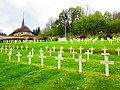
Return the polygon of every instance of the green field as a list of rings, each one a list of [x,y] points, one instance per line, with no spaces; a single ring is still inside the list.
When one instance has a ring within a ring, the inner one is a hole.
[[[116,47],[120,47],[120,41],[118,42],[113,41],[112,45],[106,40],[103,45],[102,43],[101,45],[101,41],[98,40],[94,45],[91,41],[87,44],[81,41],[80,42],[79,44],[75,42],[72,45],[69,41],[66,45],[66,43],[52,42],[45,42],[33,43],[35,42],[29,43],[22,43],[0,43],[0,47],[5,46],[15,46],[15,48],[13,51],[11,61],[9,62],[7,53],[3,50],[2,54],[0,51],[0,90],[28,90],[79,90],[120,90],[120,56],[117,55],[117,51],[114,50],[118,48]],[[75,59],[72,59],[72,55],[73,54],[69,53],[69,47],[71,46],[74,48],[77,53],[74,58],[79,58],[79,51],[78,49],[81,45],[84,49],[83,50],[82,56],[85,60],[87,58],[86,54],[84,54],[91,46],[95,48],[94,54],[90,55],[90,59],[83,63],[83,73],[79,73],[79,71],[78,62],[75,62]],[[109,56],[109,61],[114,61],[114,64],[109,66],[110,72],[110,76],[108,77],[105,76],[105,65],[99,62],[104,60],[104,56],[100,54],[104,51],[100,50],[105,46],[108,50],[106,51],[111,54]],[[59,50],[62,45],[64,47],[64,51],[63,56],[64,60],[61,60],[61,70],[57,70],[57,60],[55,60],[55,56],[56,58]],[[41,47],[44,51],[43,52],[46,57],[44,60],[44,64],[43,68],[40,64],[40,61],[39,56],[40,52],[39,51]],[[29,52],[30,52],[33,47],[35,49],[34,56],[32,59],[32,62],[29,66],[28,62],[28,58],[27,56]],[[56,52],[52,52],[52,57],[49,56],[49,52],[45,51],[45,46],[47,46],[51,48],[56,45]],[[27,50],[17,50],[16,48],[17,44],[19,47],[23,45],[25,47],[26,45],[30,48]],[[18,51],[20,51],[22,55],[21,58],[21,62],[18,63],[16,53],[17,55]]]

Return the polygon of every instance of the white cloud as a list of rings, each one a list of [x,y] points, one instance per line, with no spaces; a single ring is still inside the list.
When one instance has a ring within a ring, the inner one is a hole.
[[[0,0],[0,28],[4,33],[8,34],[12,33],[15,29],[20,27],[21,26],[22,14],[24,11],[25,15],[25,21],[27,25],[31,30],[39,26],[42,28],[44,28],[45,25],[50,17],[52,17],[57,18],[59,13],[64,9],[68,9],[70,7],[82,6],[83,8],[85,5],[89,5],[92,8],[96,10],[102,11],[103,12],[108,11],[112,12],[114,11],[118,11],[120,10],[119,5],[120,1],[118,0]]]

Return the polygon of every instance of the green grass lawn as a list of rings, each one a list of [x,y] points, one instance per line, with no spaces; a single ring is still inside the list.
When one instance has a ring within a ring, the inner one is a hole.
[[[5,46],[15,46],[15,49],[13,50],[12,57],[10,62],[8,62],[8,57],[7,53],[5,53],[4,49],[3,51],[0,55],[0,90],[12,90],[16,89],[27,90],[47,90],[45,89],[52,90],[77,90],[75,89],[82,90],[120,90],[120,56],[117,56],[117,51],[114,50],[118,48],[116,47],[120,47],[120,40],[118,43],[114,41],[112,45],[107,41],[104,42],[104,44],[101,44],[101,41],[98,40],[94,45],[91,41],[87,45],[83,42],[71,44],[69,41],[66,45],[66,43],[52,42],[27,43],[0,43],[0,47]],[[79,51],[78,49],[81,45],[84,49],[83,50],[82,56],[85,60],[87,58],[86,54],[84,54],[91,46],[95,48],[94,54],[90,55],[90,59],[83,63],[83,73],[79,73],[79,71],[78,62],[75,62],[75,59],[72,59],[72,55],[73,54],[69,53],[69,47],[71,46],[74,48],[77,53],[74,58],[79,58]],[[109,54],[110,52],[109,61],[114,61],[114,65],[110,65],[109,67],[110,71],[110,76],[108,77],[105,76],[105,65],[99,62],[104,60],[104,56],[100,54],[104,51],[100,50],[105,46],[108,50],[107,51]],[[55,60],[55,56],[56,58],[59,50],[62,45],[64,47],[64,51],[63,56],[64,60],[61,60],[61,70],[57,70],[57,60]],[[43,52],[46,57],[44,60],[44,64],[43,68],[40,64],[39,54],[39,50],[41,47],[44,51],[45,52]],[[30,52],[33,47],[35,50],[31,65],[28,64],[28,60],[27,56],[29,52]],[[56,45],[56,52],[52,52],[52,57],[49,56],[49,52],[45,51],[45,45],[51,48]],[[25,48],[26,44],[29,48],[28,50],[17,50],[16,47],[18,44],[19,48],[22,44]],[[18,63],[16,53],[17,55],[18,51],[20,51],[22,55],[21,58],[21,62]]]

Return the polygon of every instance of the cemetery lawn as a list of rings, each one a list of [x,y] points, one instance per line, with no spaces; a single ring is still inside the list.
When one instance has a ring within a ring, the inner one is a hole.
[[[26,44],[22,42],[23,43],[0,43],[0,47],[5,46],[15,46],[15,48],[12,52],[12,55],[11,60],[9,63],[7,54],[3,49],[2,54],[0,51],[0,90],[28,90],[79,90],[120,90],[120,56],[117,55],[117,51],[114,50],[118,48],[116,47],[120,47],[120,41],[116,42],[114,41],[112,45],[106,40],[103,45],[102,43],[101,45],[101,41],[98,40],[94,45],[91,41],[87,45],[83,42],[71,44],[69,41],[66,45],[66,43],[52,42],[43,42],[35,43],[33,42],[29,43],[27,42]],[[82,63],[83,68],[83,72],[79,74],[79,66],[78,68],[79,63],[74,61],[76,60],[72,58],[72,54],[68,52],[71,45],[74,48],[77,53],[76,55],[75,53],[75,58],[79,58],[79,52],[78,48],[81,46],[84,48],[82,54],[82,58],[87,59],[86,54],[84,54],[91,46],[95,48],[94,53],[95,54],[90,55],[90,60],[85,60],[87,61]],[[110,76],[108,77],[105,76],[105,66],[104,64],[100,64],[100,61],[104,61],[104,56],[100,54],[104,51],[100,50],[104,48],[104,46],[108,49],[107,52],[110,53],[109,57],[109,61],[114,61],[114,65],[109,65],[109,70]],[[61,68],[59,71],[57,68],[57,60],[55,60],[55,56],[56,58],[59,50],[62,45],[64,47],[64,51],[63,56],[64,60],[61,60]],[[39,51],[41,47],[44,50],[43,53],[46,57],[44,60],[44,64],[43,68],[40,64],[40,60],[41,61],[39,57],[40,52]],[[28,63],[28,58],[27,56],[29,52],[30,52],[33,47],[35,51],[30,66]],[[49,52],[45,51],[45,50],[46,45],[47,47],[48,45],[49,49],[56,45],[56,52],[52,52],[52,57],[49,56]],[[29,47],[28,50],[22,50],[17,50],[16,48],[17,44],[19,47],[24,46],[24,49],[26,45]],[[17,55],[18,51],[22,54],[20,62],[17,62],[17,58],[16,53]]]

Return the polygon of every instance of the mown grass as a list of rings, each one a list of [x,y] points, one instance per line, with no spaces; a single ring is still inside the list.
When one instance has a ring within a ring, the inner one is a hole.
[[[13,51],[12,57],[10,62],[8,62],[8,57],[7,53],[4,52],[0,53],[0,90],[12,90],[16,89],[31,90],[47,90],[45,89],[52,90],[77,90],[75,89],[82,90],[119,90],[120,88],[120,56],[117,56],[117,51],[114,50],[118,48],[116,47],[120,47],[120,42],[115,42],[111,45],[107,40],[104,44],[101,44],[101,41],[97,41],[94,45],[91,41],[87,44],[81,41],[79,44],[75,42],[72,45],[69,41],[66,45],[66,43],[53,42],[25,43],[0,43],[0,47],[3,46],[15,46],[19,46],[23,45],[25,48],[26,44],[29,48],[28,50],[17,50],[16,47]],[[69,47],[71,46],[74,48],[77,53],[74,58],[79,58],[79,51],[78,49],[81,45],[84,49],[82,55],[83,58],[86,59],[86,55],[84,54],[91,46],[95,48],[94,54],[90,55],[90,60],[86,62],[83,63],[83,73],[79,73],[78,70],[78,63],[77,61],[76,63],[74,59],[72,59],[72,55],[73,54],[69,53]],[[104,60],[104,57],[100,54],[104,51],[100,50],[105,46],[108,50],[107,52],[111,53],[110,54],[109,59],[110,61],[114,61],[114,65],[110,65],[110,76],[108,77],[105,76],[105,65],[101,64],[100,63],[101,60]],[[57,60],[55,60],[56,55],[57,56],[61,46],[65,47],[64,48],[64,51],[63,56],[64,60],[61,61],[61,70],[57,70]],[[41,47],[44,51],[45,52],[43,52],[46,57],[44,60],[44,64],[43,68],[40,64],[39,54],[39,50]],[[33,47],[35,50],[31,65],[28,65],[28,60],[27,56],[28,52],[30,52]],[[47,46],[52,49],[53,45],[57,47],[55,52],[52,53],[52,57],[49,56],[49,52],[45,51],[45,46]],[[18,51],[20,51],[22,55],[21,58],[21,62],[18,63],[16,53],[17,55]]]

